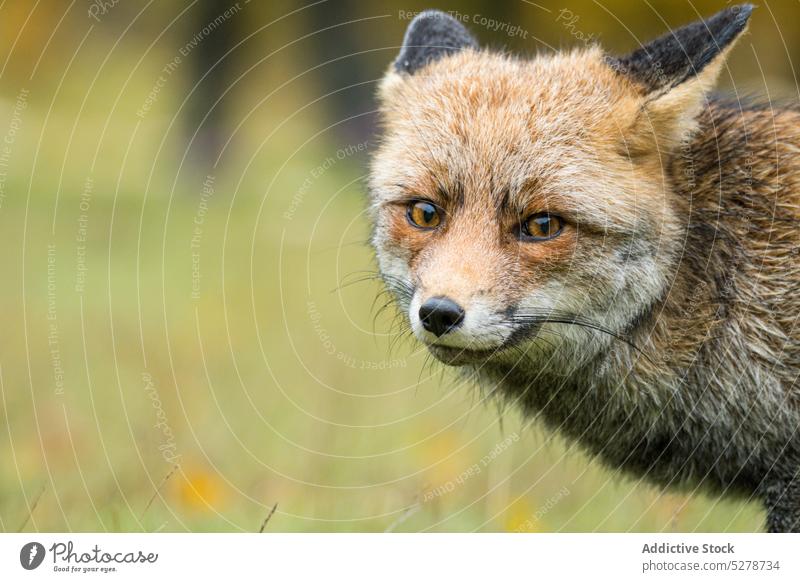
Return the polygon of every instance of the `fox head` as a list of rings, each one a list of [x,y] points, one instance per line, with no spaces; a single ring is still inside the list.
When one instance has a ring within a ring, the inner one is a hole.
[[[611,57],[595,46],[526,60],[482,49],[461,23],[440,11],[423,12],[409,24],[401,51],[381,82],[379,94],[384,134],[371,168],[370,191],[375,247],[381,273],[409,320],[412,331],[440,361],[455,365],[474,364],[496,358],[545,355],[548,362],[592,357],[618,334],[623,334],[667,292],[684,242],[686,200],[679,198],[669,166],[693,135],[709,94],[735,40],[744,31],[752,8],[746,5],[729,8],[706,20],[680,28],[623,57]]]

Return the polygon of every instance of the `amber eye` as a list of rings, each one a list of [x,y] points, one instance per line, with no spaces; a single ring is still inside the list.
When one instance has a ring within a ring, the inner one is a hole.
[[[441,222],[441,210],[436,206],[430,202],[417,200],[410,203],[407,209],[407,217],[410,223],[415,226],[422,229],[433,229],[439,226]]]
[[[559,235],[563,229],[564,225],[564,221],[560,217],[547,213],[540,213],[529,216],[521,225],[521,229],[522,239],[526,238],[530,240],[541,241],[551,239]]]

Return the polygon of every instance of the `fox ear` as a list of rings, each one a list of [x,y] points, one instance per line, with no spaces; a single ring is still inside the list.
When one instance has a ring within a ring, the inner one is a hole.
[[[443,57],[457,52],[465,48],[478,48],[478,43],[466,28],[457,20],[448,14],[435,10],[429,10],[421,13],[414,18],[407,28],[401,50],[394,63],[394,68],[397,72],[412,75],[430,63]]]
[[[654,127],[662,137],[680,140],[690,133],[695,124],[695,119],[701,110],[707,94],[714,86],[727,54],[746,28],[753,6],[748,3],[726,9],[705,20],[697,21],[662,36],[624,57],[609,59],[609,63],[620,73],[627,76],[641,92],[645,99],[644,109]]]
[[[745,4],[726,9],[705,20],[697,21],[664,35],[624,57],[613,60],[613,64],[639,84],[649,93],[669,90],[702,74],[708,66],[717,73],[724,59],[717,58],[724,54],[745,29],[752,11],[753,5]]]

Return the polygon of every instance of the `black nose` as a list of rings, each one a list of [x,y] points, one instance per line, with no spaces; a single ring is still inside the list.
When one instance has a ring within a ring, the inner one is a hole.
[[[462,322],[464,318],[464,309],[448,297],[432,297],[423,303],[419,310],[419,317],[424,328],[437,336],[441,336],[451,331],[459,326]]]

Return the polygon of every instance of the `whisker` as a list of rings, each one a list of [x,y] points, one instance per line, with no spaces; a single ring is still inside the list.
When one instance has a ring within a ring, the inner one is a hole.
[[[514,322],[526,325],[549,323],[559,323],[569,325],[573,325],[605,334],[629,346],[640,355],[652,363],[656,363],[650,357],[629,338],[605,327],[597,322],[576,316],[551,311],[551,312],[515,314],[512,318]]]

